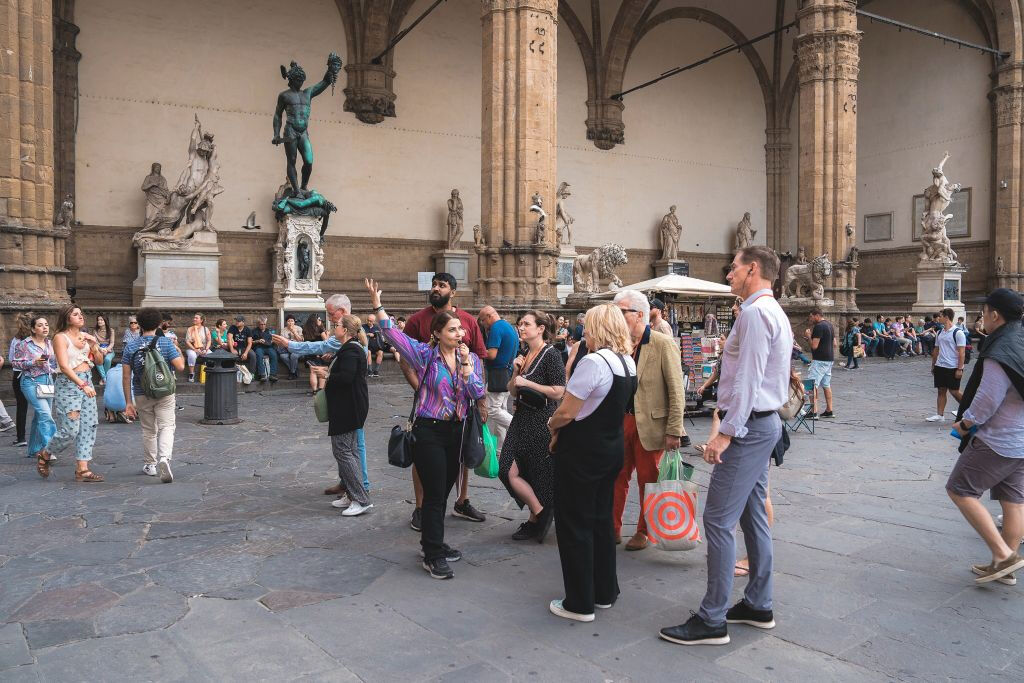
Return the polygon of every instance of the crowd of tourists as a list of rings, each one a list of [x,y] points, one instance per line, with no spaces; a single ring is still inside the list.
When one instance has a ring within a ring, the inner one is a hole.
[[[457,492],[452,514],[479,523],[487,518],[468,499],[467,434],[475,420],[482,422],[497,441],[497,476],[526,517],[511,538],[542,543],[554,525],[563,575],[564,597],[550,601],[549,610],[559,617],[586,622],[617,602],[616,545],[621,544],[625,504],[634,476],[642,502],[647,486],[658,480],[662,455],[690,444],[683,422],[686,401],[679,349],[663,316],[664,303],[627,289],[571,322],[540,310],[527,310],[512,324],[490,305],[473,315],[455,304],[458,282],[448,273],[437,273],[432,280],[427,306],[406,319],[389,316],[376,281],[364,281],[373,312],[364,321],[353,315],[350,298],[338,293],[325,301],[330,330],[316,314],[301,326],[289,315],[279,335],[259,316],[251,328],[241,316],[209,326],[198,313],[181,340],[170,317],[151,307],[138,310],[122,337],[121,364],[114,365],[113,332],[102,315],[88,331],[80,308],[71,304],[58,312],[52,334],[47,317],[24,315],[8,356],[15,373],[16,419],[0,415],[0,430],[15,427],[40,477],[48,478],[59,451],[74,451],[76,482],[101,483],[104,476],[90,468],[98,420],[96,385],[124,395],[124,417],[141,423],[144,473],[170,484],[176,414],[175,373],[196,381],[201,358],[218,349],[228,350],[261,381],[276,382],[280,363],[296,378],[300,362],[309,366],[311,391],[322,399],[338,481],[324,491],[347,518],[372,510],[363,430],[369,411],[369,378],[377,377],[385,355],[397,360],[412,394],[410,457],[415,502],[409,526],[420,534],[421,567],[434,579],[451,579],[462,553],[445,542],[445,519],[452,490]],[[703,517],[708,563],[707,593],[689,621],[660,630],[662,639],[685,645],[727,643],[729,623],[773,629],[771,509],[768,480],[770,458],[785,440],[779,411],[801,390],[801,380],[791,366],[795,346],[790,322],[771,292],[780,264],[772,250],[754,245],[737,252],[727,278],[735,295],[734,322],[715,375],[699,391],[717,381],[717,403],[711,434],[697,449],[712,468]],[[958,326],[950,309],[924,319],[919,330],[902,319],[850,321],[841,339],[818,309],[810,314],[804,337],[812,351],[807,376],[815,388],[813,417],[834,417],[830,379],[836,350],[855,368],[860,355],[930,353],[939,405],[931,421],[943,420],[947,392],[959,402],[954,430],[963,437],[962,454],[947,484],[949,495],[992,550],[992,561],[972,566],[979,582],[1011,583],[1024,561],[1016,552],[1024,532],[1024,342],[1021,297],[1007,289],[991,294],[972,333]],[[980,360],[965,392],[959,392],[968,341],[980,339]],[[640,552],[651,543],[643,514],[623,549]],[[978,499],[988,489],[1003,508],[1001,533]],[[748,577],[742,600],[729,607],[734,576]],[[736,562],[736,525],[743,530],[748,557]],[[822,390],[826,408],[818,414],[817,390]],[[34,408],[26,443],[27,406]]]

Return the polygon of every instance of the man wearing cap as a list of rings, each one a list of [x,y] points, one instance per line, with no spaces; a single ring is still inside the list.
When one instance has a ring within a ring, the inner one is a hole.
[[[977,362],[964,392],[954,428],[961,436],[961,454],[946,484],[947,493],[970,524],[985,542],[992,554],[991,563],[971,565],[977,584],[995,581],[1011,585],[1017,582],[1012,573],[1024,567],[1024,558],[1018,552],[1024,533],[1024,331],[1021,320],[1024,310],[1024,299],[1011,289],[999,288],[989,294],[982,309],[984,329],[987,336],[981,345]],[[999,501],[1004,515],[1001,535],[980,497],[985,490],[991,490],[991,499]]]
[[[662,300],[655,298],[650,303],[651,308],[650,315],[650,326],[653,331],[659,332],[667,335],[674,338],[674,333],[671,326],[664,317],[665,311],[665,304]]]
[[[431,338],[431,325],[435,316],[442,311],[451,310],[455,311],[465,332],[464,341],[471,351],[482,359],[487,358],[487,354],[482,333],[475,317],[463,310],[455,307],[452,302],[455,297],[458,282],[452,274],[441,272],[433,276],[428,297],[429,305],[409,317],[404,330],[406,335],[423,343],[429,343]],[[480,513],[468,500],[468,469],[464,468],[458,499],[454,505],[453,514],[472,521],[481,522],[486,520],[485,514]],[[413,470],[413,479],[416,504],[410,524],[411,528],[416,531],[421,531],[421,512],[423,493],[419,478],[414,465]],[[418,386],[418,375],[408,363],[402,361],[400,365],[407,380],[414,389]],[[483,421],[487,420],[486,398],[478,402],[480,416]]]

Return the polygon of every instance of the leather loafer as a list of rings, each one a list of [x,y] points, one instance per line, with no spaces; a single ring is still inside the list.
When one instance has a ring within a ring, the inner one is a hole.
[[[630,551],[638,551],[644,549],[649,545],[649,541],[645,534],[637,533],[625,544],[625,550]]]
[[[339,495],[346,492],[344,486],[340,483],[336,485],[328,488],[323,491],[323,495]]]

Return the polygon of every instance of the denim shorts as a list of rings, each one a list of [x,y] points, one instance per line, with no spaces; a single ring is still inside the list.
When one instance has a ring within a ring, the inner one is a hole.
[[[814,386],[819,387],[826,388],[830,387],[833,365],[833,361],[826,361],[812,360],[808,369],[806,378],[814,381]]]

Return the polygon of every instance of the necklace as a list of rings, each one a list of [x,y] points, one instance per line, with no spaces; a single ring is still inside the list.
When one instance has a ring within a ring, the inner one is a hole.
[[[526,358],[521,370],[520,374],[529,370],[532,364],[544,347],[542,343],[536,350],[528,350]]]

